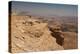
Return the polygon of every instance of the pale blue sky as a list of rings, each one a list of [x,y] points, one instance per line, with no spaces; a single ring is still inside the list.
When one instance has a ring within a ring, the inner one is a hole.
[[[71,5],[57,4],[53,4],[43,3],[39,3],[25,2],[20,2],[14,1],[16,2],[12,2],[12,10],[19,11],[20,12],[24,11],[25,12],[29,12],[30,14],[44,16],[77,16],[78,12],[77,14],[78,10],[78,6],[76,5]]]

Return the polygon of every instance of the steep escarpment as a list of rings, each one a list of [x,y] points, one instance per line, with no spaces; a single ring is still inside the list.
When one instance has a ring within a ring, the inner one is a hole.
[[[59,32],[56,28],[52,29],[54,28],[48,26],[48,23],[42,22],[40,20],[36,19],[33,17],[33,18],[30,16],[12,16],[11,19],[11,45],[10,43],[11,47],[10,50],[11,48],[11,52],[22,52],[37,51],[41,51],[54,50],[58,50],[65,49],[62,47],[63,41],[62,39],[65,39],[61,37],[62,35],[60,31]]]

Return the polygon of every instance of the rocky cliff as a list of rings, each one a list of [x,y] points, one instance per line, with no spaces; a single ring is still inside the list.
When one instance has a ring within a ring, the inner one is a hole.
[[[12,51],[10,52],[23,52],[38,51],[49,51],[53,50],[51,51],[56,50],[61,50],[65,48],[62,47],[62,39],[61,41],[60,37],[58,41],[56,37],[55,38],[56,34],[60,33],[60,34],[56,36],[58,37],[59,35],[59,38],[61,34],[59,31],[58,33],[53,31],[55,31],[55,29],[52,29],[50,26],[49,28],[47,23],[44,23],[37,19],[34,19],[34,16],[33,18],[30,16],[11,16],[11,41],[10,39],[11,43],[10,46],[11,46],[10,50]],[[61,42],[59,42],[60,40]]]

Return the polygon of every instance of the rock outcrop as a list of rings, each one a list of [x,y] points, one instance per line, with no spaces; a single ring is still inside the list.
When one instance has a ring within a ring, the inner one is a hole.
[[[56,38],[56,42],[60,45],[63,46],[64,40],[63,32],[62,32],[60,27],[56,26],[49,26],[49,30],[51,31],[51,35]]]
[[[28,16],[11,16],[11,41],[10,39],[11,43],[10,46],[11,46],[10,50],[12,51],[10,52],[23,52],[38,51],[46,51],[51,50],[49,51],[53,50],[51,51],[56,50],[63,50],[64,49],[61,45],[63,44],[59,45],[61,44],[56,42],[57,41],[53,34],[51,34],[52,32],[49,28],[47,23],[43,23],[41,22],[37,19],[32,18]],[[59,39],[58,41],[60,41]],[[58,38],[58,35],[57,36]]]

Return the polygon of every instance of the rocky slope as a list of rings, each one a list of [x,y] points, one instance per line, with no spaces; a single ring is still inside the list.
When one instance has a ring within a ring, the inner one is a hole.
[[[10,46],[11,46],[10,50],[12,51],[10,52],[24,52],[37,51],[41,51],[56,50],[63,50],[64,48],[63,49],[62,44],[63,40],[62,42],[61,38],[63,39],[61,36],[60,38],[61,34],[61,33],[54,30],[56,29],[52,29],[51,27],[48,27],[48,24],[43,22],[40,22],[40,20],[36,19],[35,20],[33,16],[33,18],[30,16],[11,16],[11,41],[10,39],[11,43]],[[60,36],[59,40],[55,39],[59,36],[59,38]],[[55,35],[59,33],[59,35],[58,34],[56,38]],[[61,42],[59,42],[60,40]],[[53,32],[54,31],[56,32]]]

